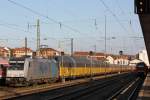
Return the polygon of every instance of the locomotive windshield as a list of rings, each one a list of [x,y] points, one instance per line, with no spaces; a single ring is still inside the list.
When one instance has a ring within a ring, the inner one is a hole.
[[[139,63],[135,66],[140,67],[141,67],[141,68],[146,66],[145,63],[141,62],[143,63]]]
[[[12,63],[10,60],[10,65],[12,66],[7,69],[12,70],[24,70],[24,62],[17,62],[13,61]]]

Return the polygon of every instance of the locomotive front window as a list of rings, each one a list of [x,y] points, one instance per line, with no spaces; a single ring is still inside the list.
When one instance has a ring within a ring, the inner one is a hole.
[[[144,67],[144,65],[142,64],[140,64],[136,67]]]
[[[10,70],[24,70],[24,63],[10,63],[11,67],[7,68]]]
[[[135,66],[140,67],[141,67],[141,68],[146,66],[145,63],[139,63]]]

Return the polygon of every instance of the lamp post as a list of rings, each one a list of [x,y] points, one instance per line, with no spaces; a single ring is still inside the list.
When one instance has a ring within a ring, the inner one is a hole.
[[[105,54],[104,52],[105,56],[105,60],[106,59],[106,55],[107,49],[106,47],[107,43],[106,45],[107,41],[106,43],[107,39],[107,18],[105,14]],[[106,62],[104,62],[105,64],[105,78],[106,76]]]

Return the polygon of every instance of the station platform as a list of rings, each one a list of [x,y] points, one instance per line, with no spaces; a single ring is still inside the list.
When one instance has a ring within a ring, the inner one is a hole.
[[[140,91],[139,92],[137,100],[150,100],[150,73],[148,73],[146,78]]]

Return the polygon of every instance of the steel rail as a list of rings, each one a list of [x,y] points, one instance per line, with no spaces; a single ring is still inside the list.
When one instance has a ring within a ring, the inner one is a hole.
[[[38,92],[34,93],[32,90],[30,94],[29,90],[27,94],[25,93],[15,96],[10,96],[10,98],[6,98],[6,99],[21,98],[28,96],[33,96],[34,98],[34,94],[38,94],[39,95],[42,93],[43,96],[43,92],[45,96],[47,92],[53,93],[55,90],[55,92],[58,91],[60,92],[65,91],[65,94],[60,94],[60,93],[56,95],[57,94],[49,96],[48,99],[51,99],[49,100],[54,99],[59,97],[63,97],[66,93],[66,95],[69,95],[69,92],[67,92],[69,89],[70,93],[74,94],[75,92],[77,93],[81,91],[81,90],[78,90],[82,87],[83,92],[84,91],[88,90],[89,89],[91,88],[89,87],[94,87],[94,89],[90,90],[92,91],[102,88],[102,85],[101,85],[103,82],[103,88],[109,86],[110,84],[114,84],[110,82],[113,80],[116,80],[116,82],[118,78],[118,80],[123,79],[124,79],[125,75],[127,78],[130,74],[131,76],[131,73],[124,73],[126,74],[122,74],[118,76],[119,75],[115,75],[111,77],[110,76],[105,78],[101,78],[97,79],[97,78],[92,81],[88,80],[90,81],[84,82],[79,81],[77,85],[77,82],[76,85],[72,85],[68,84],[69,85],[65,87],[61,86],[63,87],[57,86],[56,90],[55,88],[51,89],[49,88],[48,90],[47,87],[42,87],[47,89],[44,89],[44,91],[40,89],[41,90],[33,89],[37,91]],[[72,90],[77,90],[73,92]],[[82,94],[83,96],[85,93]],[[86,93],[88,93],[89,91],[87,92]],[[107,80],[107,84],[106,82]],[[79,89],[77,89],[78,87]]]
[[[128,95],[128,97],[126,98],[126,100],[130,100],[133,96],[137,89],[140,83],[140,81],[141,81],[139,77],[137,77],[134,81],[132,81],[130,83],[126,85],[116,92],[116,93],[107,99],[107,100],[116,100],[119,96],[124,95],[128,93],[127,91],[132,88],[134,87],[134,90],[133,91],[130,91],[131,93]],[[136,86],[135,85],[136,85]],[[134,86],[135,86],[135,87]]]
[[[68,97],[73,100],[73,99],[89,94],[87,93],[91,93],[95,91],[109,86],[113,84],[111,83],[114,83],[121,79],[128,78],[128,74],[127,76],[123,76],[118,78],[118,77],[113,79],[107,80],[103,82],[98,83],[93,85],[88,85],[90,86],[81,89],[69,92],[66,92],[63,94],[58,95],[54,97],[49,98],[48,100],[54,100],[66,97]]]

